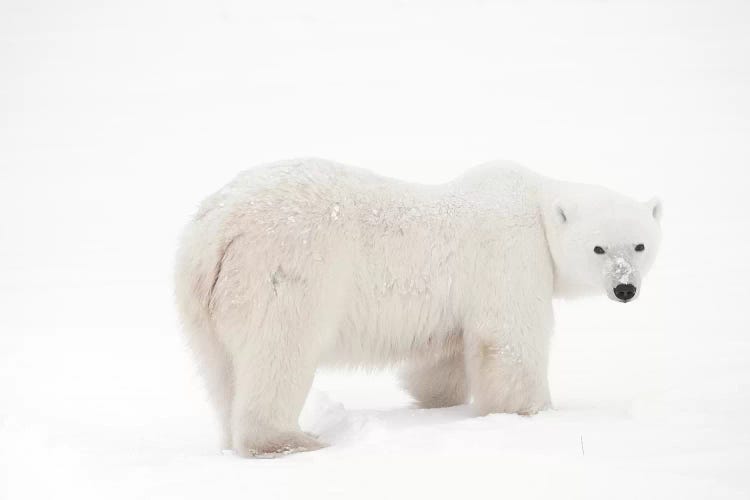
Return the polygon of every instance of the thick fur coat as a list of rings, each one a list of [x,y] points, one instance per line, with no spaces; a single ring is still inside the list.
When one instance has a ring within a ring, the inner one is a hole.
[[[423,407],[440,407],[473,402],[479,414],[494,412],[533,414],[550,406],[547,372],[553,296],[605,292],[616,301],[625,296],[615,291],[617,285],[637,287],[653,259],[658,242],[659,202],[638,203],[601,188],[551,181],[514,164],[495,163],[477,167],[451,183],[431,186],[401,182],[329,161],[312,159],[277,163],[249,170],[203,202],[184,234],[177,259],[176,290],[179,313],[203,373],[224,432],[224,445],[244,456],[266,456],[319,448],[322,444],[299,429],[298,418],[318,365],[380,366],[403,362],[403,385]]]

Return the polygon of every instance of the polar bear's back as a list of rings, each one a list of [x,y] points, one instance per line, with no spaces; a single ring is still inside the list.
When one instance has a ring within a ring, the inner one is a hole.
[[[205,200],[196,214],[196,222],[209,214],[221,218],[244,217],[254,222],[277,226],[286,224],[291,226],[306,220],[317,223],[332,221],[363,223],[379,222],[387,225],[391,218],[406,224],[410,218],[421,226],[433,216],[441,217],[465,215],[472,218],[472,211],[494,210],[501,220],[536,213],[536,201],[529,188],[538,184],[539,177],[519,165],[509,162],[495,162],[475,167],[451,183],[440,185],[425,185],[406,182],[377,175],[367,170],[321,159],[310,158],[272,163],[244,171],[223,188]]]

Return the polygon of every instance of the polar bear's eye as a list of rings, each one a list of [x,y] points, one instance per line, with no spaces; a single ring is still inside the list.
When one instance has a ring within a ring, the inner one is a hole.
[[[604,254],[605,252],[605,250],[600,246],[595,246],[594,248],[594,252],[597,254]]]
[[[640,252],[644,251],[645,249],[645,245],[641,243],[640,243],[635,246],[635,251]]]

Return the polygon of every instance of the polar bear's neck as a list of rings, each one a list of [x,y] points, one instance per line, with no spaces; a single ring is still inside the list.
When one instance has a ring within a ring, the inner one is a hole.
[[[518,219],[523,216],[527,221],[541,221],[548,244],[549,255],[554,269],[553,286],[555,295],[568,297],[581,295],[585,292],[569,285],[575,280],[566,279],[560,272],[549,244],[556,237],[554,224],[556,215],[555,206],[560,192],[572,188],[571,184],[540,175],[516,163],[505,161],[496,161],[477,166],[469,170],[462,176],[456,180],[457,187],[463,194],[471,193],[471,198],[502,207],[501,211],[506,217]]]

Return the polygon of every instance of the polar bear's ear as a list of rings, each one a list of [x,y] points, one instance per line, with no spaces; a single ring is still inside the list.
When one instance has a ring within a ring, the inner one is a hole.
[[[646,203],[653,217],[658,221],[660,221],[662,216],[662,201],[658,198],[654,197]]]

